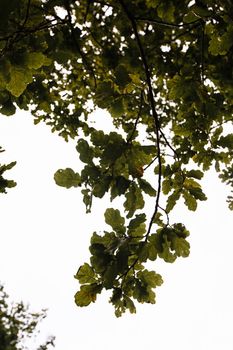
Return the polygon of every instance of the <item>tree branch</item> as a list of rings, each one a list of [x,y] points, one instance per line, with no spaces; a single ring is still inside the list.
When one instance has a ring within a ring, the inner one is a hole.
[[[140,98],[140,103],[138,112],[137,117],[135,122],[134,127],[131,134],[127,140],[127,143],[129,143],[132,139],[136,130],[139,119],[141,115],[142,106],[143,98],[143,91],[141,91]]]
[[[200,18],[196,20],[189,23],[185,23],[179,24],[171,23],[164,21],[157,20],[143,17],[137,17],[133,19],[137,22],[140,21],[145,22],[151,24],[155,24],[171,28],[177,28],[182,29],[186,27],[191,27],[199,23],[201,24],[202,20]]]
[[[148,96],[155,125],[156,141],[157,150],[158,166],[158,177],[157,194],[155,204],[154,211],[150,220],[148,228],[145,239],[145,243],[148,238],[156,215],[158,211],[159,205],[159,200],[161,191],[162,169],[162,165],[160,145],[160,126],[158,116],[155,105],[154,96],[152,85],[152,82],[150,70],[141,40],[138,32],[136,20],[130,12],[124,1],[125,0],[118,0],[125,13],[132,25],[132,26],[138,46],[144,69],[146,77],[146,80],[148,88]]]
[[[88,72],[93,76],[94,80],[95,87],[97,86],[95,74],[93,69],[88,63],[84,53],[83,53],[77,40],[76,37],[72,20],[70,5],[69,0],[65,0],[64,3],[65,8],[67,12],[68,18],[68,25],[69,25],[73,41],[82,60],[83,64],[87,71]]]

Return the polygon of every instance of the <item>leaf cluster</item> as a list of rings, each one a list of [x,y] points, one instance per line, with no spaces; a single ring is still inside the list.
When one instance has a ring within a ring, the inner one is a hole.
[[[127,309],[132,313],[136,312],[135,302],[155,304],[155,294],[154,289],[163,283],[162,277],[154,271],[149,271],[144,264],[148,261],[154,261],[158,258],[162,258],[166,262],[174,262],[177,257],[187,257],[189,254],[189,244],[186,239],[189,233],[182,224],[176,224],[172,226],[163,225],[163,227],[158,229],[156,233],[151,234],[147,240],[146,233],[146,214],[138,214],[126,223],[124,218],[118,209],[108,208],[105,213],[105,223],[112,227],[112,231],[104,231],[103,236],[94,232],[91,239],[90,251],[91,255],[90,260],[90,264],[86,263],[80,267],[75,276],[81,285],[80,289],[75,296],[75,301],[78,306],[86,306],[95,301],[97,296],[103,289],[112,290],[112,295],[109,301],[115,306],[115,313],[117,317],[121,316]]]
[[[126,309],[135,312],[133,301],[155,303],[153,288],[161,283],[161,279],[154,271],[148,271],[145,265],[146,261],[161,258],[171,263],[178,257],[186,257],[189,252],[186,229],[180,224],[169,224],[169,214],[181,198],[189,210],[195,211],[199,201],[207,200],[200,184],[203,174],[213,166],[223,181],[232,187],[232,165],[233,153],[232,124],[233,118],[232,61],[233,57],[232,32],[233,7],[230,1],[205,0],[192,2],[188,0],[180,1],[135,0],[128,2],[124,0],[93,1],[47,0],[41,2],[37,0],[5,1],[0,16],[0,113],[7,115],[14,115],[16,108],[31,109],[35,123],[43,121],[67,141],[72,138],[77,140],[76,149],[84,168],[75,171],[69,168],[59,170],[54,174],[55,183],[66,188],[76,187],[80,189],[87,212],[91,211],[92,203],[95,198],[102,199],[107,193],[112,201],[121,196],[125,215],[109,207],[105,213],[105,221],[113,230],[92,235],[90,250],[90,264],[83,264],[76,276],[82,287],[76,295],[76,303],[81,306],[89,305],[104,288],[112,290],[111,302],[115,305],[117,317]],[[108,111],[113,127],[109,133],[100,130],[92,120],[91,114],[97,107]],[[153,211],[150,215],[144,210],[150,195],[154,201]],[[233,209],[232,195],[228,197],[229,207]],[[12,184],[3,182],[2,189]]]
[[[35,337],[38,331],[38,326],[42,320],[46,317],[46,313],[44,309],[39,313],[33,313],[29,311],[28,307],[23,304],[22,302],[18,303],[10,303],[8,300],[8,296],[5,291],[3,286],[1,284],[0,289],[0,350],[27,350],[27,342],[30,338]],[[39,346],[38,350],[47,350],[51,349],[54,345],[54,337],[50,337],[44,343]]]

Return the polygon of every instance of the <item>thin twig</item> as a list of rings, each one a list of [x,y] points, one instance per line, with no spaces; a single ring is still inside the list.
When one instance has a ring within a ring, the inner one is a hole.
[[[87,5],[85,14],[83,23],[85,24],[85,22],[86,22],[90,7],[91,1],[93,0],[88,0],[88,4]]]
[[[166,137],[164,133],[161,129],[160,127],[160,132],[164,140],[167,145],[173,152],[178,159],[179,157],[176,151],[169,142]]]
[[[154,157],[150,163],[144,168],[143,167],[143,172],[145,172],[155,161],[158,157],[157,155],[156,157]]]
[[[186,27],[191,27],[199,22],[203,21],[200,19],[193,21],[189,23],[185,23],[179,24],[171,23],[164,21],[157,20],[148,18],[139,17],[135,17],[134,19],[136,22],[139,21],[145,22],[151,24],[155,24],[167,27],[173,28],[177,28],[182,29]]]
[[[142,106],[143,98],[143,91],[141,91],[140,98],[140,103],[138,112],[136,120],[131,134],[127,140],[127,144],[130,143],[130,142],[132,139],[136,130],[139,119],[141,115]]]
[[[27,21],[29,17],[29,13],[30,9],[31,0],[28,0],[27,6],[26,13],[24,21],[22,25],[22,28],[25,27]]]

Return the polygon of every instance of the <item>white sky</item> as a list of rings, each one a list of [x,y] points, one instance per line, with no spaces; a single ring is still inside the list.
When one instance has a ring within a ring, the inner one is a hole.
[[[90,350],[94,348],[98,350],[119,350],[119,345],[122,349],[191,350],[232,350],[233,338],[232,326],[233,322],[233,293],[232,276],[233,256],[232,252],[233,238],[232,231],[233,217],[226,204],[225,200],[229,190],[210,172],[206,179],[206,192],[210,200],[199,205],[196,213],[188,212],[181,204],[176,211],[174,222],[185,222],[191,233],[191,254],[189,258],[177,260],[174,264],[156,261],[154,265],[157,272],[162,274],[165,283],[157,289],[157,305],[138,305],[136,315],[125,314],[122,318],[115,318],[112,305],[108,303],[108,292],[98,297],[96,303],[86,308],[77,308],[72,298],[78,287],[78,283],[73,277],[78,267],[89,258],[88,250],[90,235],[95,230],[100,231],[103,226],[102,214],[107,206],[103,200],[95,200],[92,214],[87,215],[78,189],[67,190],[54,185],[53,173],[60,168],[70,167],[78,171],[80,167],[78,156],[72,143],[67,144],[60,138],[50,132],[49,128],[44,125],[34,126],[30,115],[20,111],[16,116],[8,118],[3,116],[0,119],[0,145],[7,150],[2,153],[0,163],[17,160],[17,165],[9,173],[8,177],[17,181],[17,187],[9,190],[7,195],[0,195],[1,224],[0,235],[1,248],[0,261],[0,279],[13,300],[22,300],[29,303],[35,312],[42,308],[49,308],[48,316],[42,327],[42,335],[52,334],[56,335],[56,350]]]

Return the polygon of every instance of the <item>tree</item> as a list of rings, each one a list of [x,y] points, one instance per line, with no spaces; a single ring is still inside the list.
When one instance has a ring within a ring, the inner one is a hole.
[[[10,162],[12,163],[0,165],[0,193],[6,193],[6,188],[11,188],[16,186],[16,183],[12,180],[7,180],[3,175],[6,171],[11,169],[11,168],[15,166],[16,162]],[[0,149],[0,153],[4,152],[4,151],[1,146]]]
[[[233,119],[232,112],[233,5],[230,1],[214,0],[173,1],[143,0],[85,0],[81,1],[61,0],[14,0],[10,1],[3,0],[0,18],[0,41],[1,47],[0,70],[0,93],[1,113],[7,115],[14,114],[17,106],[22,109],[31,109],[36,124],[43,121],[67,141],[71,138],[77,139],[77,151],[84,166],[79,173],[69,168],[58,170],[54,176],[56,183],[67,188],[80,187],[87,213],[91,210],[92,200],[109,194],[112,201],[119,196],[123,199],[123,209],[106,208],[105,221],[110,228],[102,234],[93,233],[90,247],[91,261],[81,266],[76,275],[81,287],[74,298],[78,306],[88,306],[104,288],[112,291],[110,302],[115,306],[115,312],[118,317],[127,309],[134,314],[136,309],[133,301],[155,303],[154,288],[162,284],[162,277],[154,271],[149,271],[146,267],[147,261],[159,258],[171,263],[178,257],[188,257],[190,248],[187,239],[189,233],[182,223],[170,223],[169,214],[181,198],[189,210],[196,211],[198,201],[207,200],[199,181],[207,170],[214,166],[222,181],[233,186],[233,135],[230,128]],[[89,121],[89,114],[97,108],[108,110],[114,128],[109,134],[97,129]],[[145,202],[149,196],[155,199],[152,213],[145,213]],[[228,195],[229,208],[233,210],[233,197]]]
[[[4,290],[3,286],[1,284],[0,289],[0,350],[27,350],[27,342],[30,338],[35,337],[37,329],[38,324],[47,316],[44,310],[39,313],[30,313],[27,306],[25,306],[22,302],[18,303],[14,303],[10,304],[8,301],[8,296]],[[55,338],[51,337],[43,344],[37,350],[48,350],[53,344]]]

